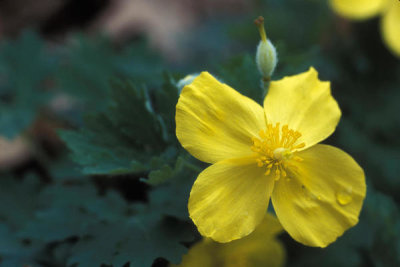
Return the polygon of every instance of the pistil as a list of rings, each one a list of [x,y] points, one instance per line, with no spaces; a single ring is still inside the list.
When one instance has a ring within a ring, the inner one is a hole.
[[[279,122],[274,125],[268,124],[265,130],[261,130],[259,133],[259,138],[253,136],[253,145],[251,148],[257,155],[257,166],[266,168],[265,175],[270,175],[273,170],[276,180],[279,180],[281,176],[286,177],[287,175],[286,169],[290,160],[303,161],[300,157],[294,155],[294,152],[298,149],[303,148],[306,144],[297,142],[301,135],[299,132],[291,129],[286,124],[281,128]]]

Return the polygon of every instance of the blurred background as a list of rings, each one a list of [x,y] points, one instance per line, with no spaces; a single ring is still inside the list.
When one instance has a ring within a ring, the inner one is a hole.
[[[178,82],[187,75],[207,70],[237,90],[261,103],[263,98],[259,75],[254,60],[259,34],[252,21],[260,15],[264,16],[267,35],[277,48],[279,61],[273,80],[305,71],[312,65],[317,69],[321,80],[331,80],[333,94],[342,110],[343,115],[337,130],[325,143],[338,146],[353,156],[366,172],[368,191],[359,223],[326,249],[310,248],[297,243],[286,234],[278,235],[285,251],[284,266],[400,266],[400,138],[400,58],[388,48],[381,36],[381,17],[377,16],[367,20],[352,21],[337,14],[325,0],[106,0],[23,0],[2,0],[0,4],[0,266],[168,266],[169,262],[179,263],[182,255],[201,238],[187,216],[186,205],[191,186],[198,173],[206,166],[192,158],[180,148],[174,134],[174,109],[180,89]]]

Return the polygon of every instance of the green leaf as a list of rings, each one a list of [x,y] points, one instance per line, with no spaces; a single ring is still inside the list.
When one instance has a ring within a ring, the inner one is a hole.
[[[78,35],[75,42],[68,47],[67,54],[64,64],[60,68],[57,73],[57,81],[63,91],[67,92],[76,97],[78,101],[82,102],[91,109],[102,110],[104,107],[104,99],[110,98],[110,90],[109,81],[116,77],[132,77],[137,85],[147,81],[155,82],[161,78],[161,74],[162,61],[154,52],[150,51],[146,42],[140,40],[123,49],[117,49],[110,40],[105,37],[98,36],[94,38],[89,38],[83,35]]]
[[[26,266],[39,267],[35,258],[37,254],[40,250],[42,244],[34,241],[25,242],[21,239],[17,238],[16,234],[4,224],[0,224],[0,257],[2,266]]]
[[[376,188],[382,191],[395,194],[400,188],[400,182],[398,178],[398,174],[400,170],[400,165],[396,163],[400,157],[400,153],[398,147],[394,142],[389,145],[377,144],[368,134],[368,132],[353,123],[348,119],[343,119],[338,128],[337,139],[340,144],[339,146],[349,153],[358,160],[359,158],[366,171],[369,175],[370,173],[371,181]],[[368,147],[368,151],[364,151],[366,147]]]
[[[262,105],[263,101],[263,90],[261,86],[261,76],[258,71],[255,60],[254,56],[247,55],[239,56],[235,57],[228,61],[219,68],[218,74],[220,74],[216,77],[221,79],[220,80],[241,93],[251,98],[257,102]]]
[[[140,180],[152,186],[156,186],[164,183],[168,181],[169,181],[174,174],[174,170],[168,165],[163,165],[161,169],[155,170],[150,172],[149,175],[148,179],[142,178]]]
[[[389,197],[383,194],[370,189],[365,204],[365,218],[371,228],[366,231],[373,231],[374,235],[373,243],[369,254],[376,267],[377,266],[396,266],[400,265],[400,210],[394,201]]]
[[[46,188],[37,196],[37,202],[41,203],[40,207],[32,210],[29,220],[17,233],[20,238],[39,240],[46,242],[51,242],[58,241],[81,234],[86,231],[88,224],[97,221],[97,217],[89,213],[85,207],[88,201],[97,197],[96,189],[87,185],[83,186],[68,186],[54,185]],[[81,199],[85,199],[84,203]]]
[[[113,88],[111,106],[103,113],[95,114],[86,118],[85,127],[79,131],[65,131],[61,132],[60,136],[66,143],[73,153],[73,159],[82,166],[84,174],[111,174],[134,173],[142,172],[150,170],[162,162],[167,161],[175,157],[176,152],[174,147],[168,146],[163,137],[162,130],[163,127],[158,116],[154,111],[150,100],[148,91],[144,88],[140,89],[134,86],[129,82],[115,82]]]
[[[32,222],[28,223],[26,228],[25,228],[19,232],[18,236],[22,238],[28,238],[42,241],[46,243],[57,241],[61,241],[70,237],[80,235],[86,232],[90,224],[98,219],[87,212],[77,207],[62,208],[58,207],[54,207],[43,211],[38,211],[35,213],[35,217],[31,218]]]
[[[157,90],[151,91],[154,96],[154,109],[157,114],[157,117],[160,122],[161,129],[163,138],[166,142],[171,143],[177,143],[177,139],[175,133],[176,126],[175,125],[175,115],[174,117],[177,102],[179,97],[179,90],[176,85],[176,82],[170,74],[164,73],[164,82],[161,88]]]
[[[24,266],[28,265],[34,267],[38,267],[36,257],[43,247],[43,243],[36,240],[24,239],[18,236],[19,230],[32,222],[33,217],[36,209],[40,208],[42,205],[38,197],[39,191],[41,187],[36,177],[29,175],[21,181],[9,176],[0,175],[0,252],[1,266]]]
[[[27,193],[32,196],[31,202],[24,201],[16,208],[29,214],[29,218],[14,218],[24,220],[21,224],[15,227],[16,233],[11,235],[6,229],[5,243],[12,237],[13,243],[9,243],[7,254],[7,259],[17,262],[17,257],[21,257],[24,250],[14,253],[19,247],[13,248],[12,244],[21,240],[29,240],[35,244],[33,252],[26,251],[28,259],[39,259],[47,264],[71,265],[76,263],[80,266],[100,266],[104,264],[111,264],[115,266],[121,266],[127,262],[131,262],[131,266],[149,266],[157,258],[162,257],[178,264],[186,249],[181,242],[187,242],[193,239],[193,230],[191,224],[165,215],[170,215],[188,220],[180,214],[186,212],[186,205],[191,183],[183,184],[183,180],[191,181],[187,174],[195,175],[193,170],[184,166],[181,159],[177,164],[174,177],[157,189],[152,196],[149,204],[139,204],[133,205],[122,199],[121,195],[109,190],[106,195],[100,196],[95,188],[91,183],[74,181],[73,183],[60,183],[44,186],[40,193],[26,181],[22,184],[14,179],[9,180],[19,186],[26,184],[31,186],[35,194]],[[14,197],[23,198],[15,194],[16,188],[4,182],[3,187],[11,190],[7,204],[17,202]],[[17,216],[11,212],[5,214],[4,218],[7,223],[11,222],[10,217]],[[173,193],[173,206],[166,205]],[[73,245],[70,241],[72,237],[79,238]],[[0,241],[0,256],[2,246]],[[159,201],[153,201],[156,197]]]
[[[26,238],[39,240],[47,242],[61,241],[70,237],[84,235],[88,229],[89,226],[99,222],[108,222],[121,221],[127,216],[132,213],[130,205],[118,194],[112,190],[105,195],[100,197],[94,185],[82,183],[84,184],[73,184],[69,185],[57,184],[46,187],[42,191],[38,196],[37,202],[42,203],[41,208],[34,210],[29,220],[18,234],[21,238]]]
[[[162,214],[175,217],[184,220],[188,220],[189,216],[187,206],[191,188],[201,169],[200,167],[189,161],[189,157],[179,157],[175,165],[174,169],[172,169],[168,166],[163,166],[160,170],[152,171],[149,176],[149,180],[146,181],[143,179],[146,183],[153,185],[157,185],[149,194],[149,204],[152,209],[157,210]]]
[[[46,86],[45,82],[51,75],[56,67],[57,59],[56,55],[49,56],[45,51],[45,47],[43,41],[34,33],[27,31],[14,41],[1,42],[0,47],[0,70],[1,74],[0,87],[0,134],[9,138],[12,138],[28,127],[36,117],[37,110],[47,102],[49,95],[44,89]]]
[[[4,255],[17,253],[21,248],[22,244],[18,242],[10,229],[4,224],[0,224],[0,254],[3,258],[5,256]]]
[[[185,253],[187,249],[180,242],[192,240],[189,226],[173,219],[163,219],[158,213],[142,211],[138,214],[128,219],[115,224],[99,224],[92,226],[86,236],[81,239],[73,249],[68,264],[73,264],[77,263],[80,266],[96,267],[105,264],[116,266],[122,266],[128,262],[133,266],[150,266],[156,258],[162,257],[176,263],[180,261],[181,255]]]
[[[16,230],[30,222],[35,210],[41,206],[41,204],[37,197],[39,191],[40,185],[36,177],[26,177],[24,181],[19,181],[12,177],[2,176],[0,180],[0,221],[7,223],[11,229]]]

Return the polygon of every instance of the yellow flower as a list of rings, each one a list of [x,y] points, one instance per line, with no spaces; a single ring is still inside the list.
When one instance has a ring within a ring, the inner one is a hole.
[[[366,193],[365,177],[362,169],[348,154],[333,146],[316,144],[332,134],[338,123],[341,113],[337,103],[331,95],[329,82],[321,82],[315,69],[311,68],[307,72],[272,82],[264,102],[264,108],[252,100],[242,95],[227,85],[219,82],[213,76],[206,72],[201,73],[192,83],[183,89],[176,108],[176,133],[181,145],[199,160],[213,164],[200,173],[191,190],[188,206],[190,216],[201,234],[220,242],[228,242],[249,235],[263,219],[271,197],[276,214],[284,229],[296,240],[306,245],[324,247],[331,243],[347,229],[355,225]]]
[[[381,28],[384,40],[387,45],[394,54],[400,57],[400,1],[396,0],[330,0],[331,5],[336,12],[348,18],[360,20],[367,19],[378,15],[382,15]]]
[[[188,254],[184,255],[180,265],[171,265],[174,267],[248,267],[256,267],[263,266],[276,267],[283,266],[285,257],[285,251],[283,245],[275,237],[283,230],[277,219],[273,215],[267,214],[262,222],[253,233],[246,237],[229,243],[218,243],[206,238],[201,241],[190,248]]]

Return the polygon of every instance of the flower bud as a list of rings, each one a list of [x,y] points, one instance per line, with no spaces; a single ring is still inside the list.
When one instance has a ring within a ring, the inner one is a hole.
[[[260,34],[261,40],[257,48],[256,57],[256,61],[258,69],[263,78],[264,81],[269,81],[274,71],[278,61],[277,54],[276,50],[274,46],[267,38],[264,27],[264,18],[260,16],[259,18],[254,21],[259,30]]]
[[[181,92],[184,86],[188,85],[193,82],[194,79],[198,76],[199,76],[199,73],[194,73],[192,74],[186,75],[185,77],[179,80],[176,84],[179,90],[179,92]]]

